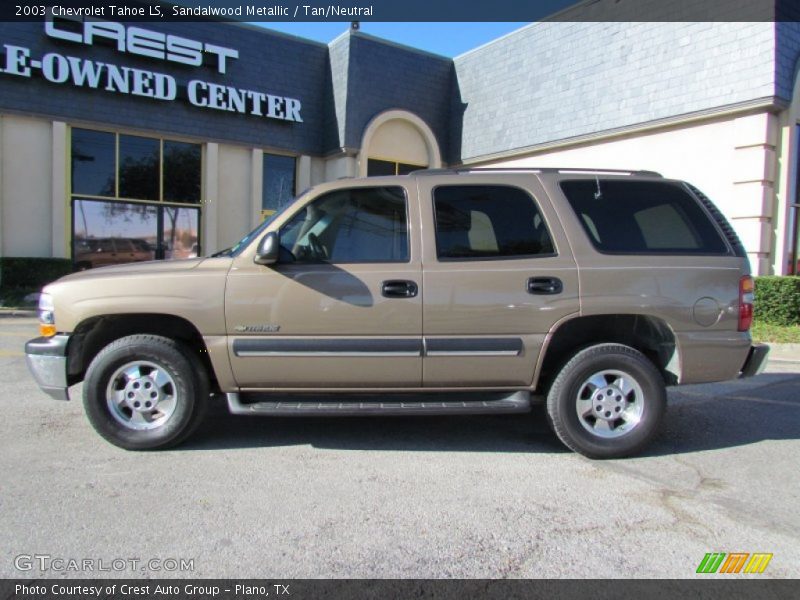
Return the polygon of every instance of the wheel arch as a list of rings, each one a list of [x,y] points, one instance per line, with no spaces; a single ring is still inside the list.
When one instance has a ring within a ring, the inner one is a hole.
[[[167,337],[181,343],[198,357],[206,369],[212,388],[216,389],[216,377],[204,339],[198,329],[189,320],[176,315],[164,313],[131,313],[92,316],[79,323],[71,335],[68,350],[68,377],[70,385],[83,380],[88,366],[102,349],[117,339],[136,334],[149,334]]]
[[[672,385],[678,382],[680,374],[680,361],[679,350],[673,330],[665,320],[650,315],[630,314],[605,314],[599,315],[577,316],[564,321],[548,334],[542,349],[534,377],[533,384],[534,389],[542,391],[547,390],[562,367],[579,351],[592,345],[604,343],[618,343],[634,348],[646,356],[658,369],[667,385]]]

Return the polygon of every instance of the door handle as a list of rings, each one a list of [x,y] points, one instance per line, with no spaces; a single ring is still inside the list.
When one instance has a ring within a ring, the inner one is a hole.
[[[527,289],[528,293],[538,295],[552,295],[561,293],[563,290],[563,283],[559,278],[553,277],[530,277],[527,282]]]
[[[402,280],[387,280],[382,283],[381,292],[384,297],[391,298],[408,298],[415,297],[418,292],[418,287],[416,283],[412,281]]]

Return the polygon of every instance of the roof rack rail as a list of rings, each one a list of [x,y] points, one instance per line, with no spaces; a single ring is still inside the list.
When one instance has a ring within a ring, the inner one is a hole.
[[[462,167],[457,168],[446,168],[426,169],[412,172],[413,175],[420,176],[448,174],[458,175],[459,174],[479,172],[512,172],[545,173],[590,174],[600,173],[604,174],[637,175],[657,177],[663,177],[659,172],[648,170],[635,170],[595,168],[550,168],[522,167]]]

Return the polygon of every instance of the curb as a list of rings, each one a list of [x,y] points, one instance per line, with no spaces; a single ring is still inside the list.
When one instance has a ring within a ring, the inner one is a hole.
[[[782,344],[778,343],[770,343],[770,352],[768,356],[768,360],[793,363],[800,363],[800,344],[786,343]]]
[[[21,309],[0,309],[0,318],[33,318],[37,317],[37,310]]]

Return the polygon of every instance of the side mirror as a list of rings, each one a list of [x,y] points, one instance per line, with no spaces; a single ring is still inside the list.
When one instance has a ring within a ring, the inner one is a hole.
[[[265,265],[270,265],[276,263],[278,259],[280,246],[279,237],[276,232],[269,232],[263,236],[259,242],[254,261],[256,264]]]

